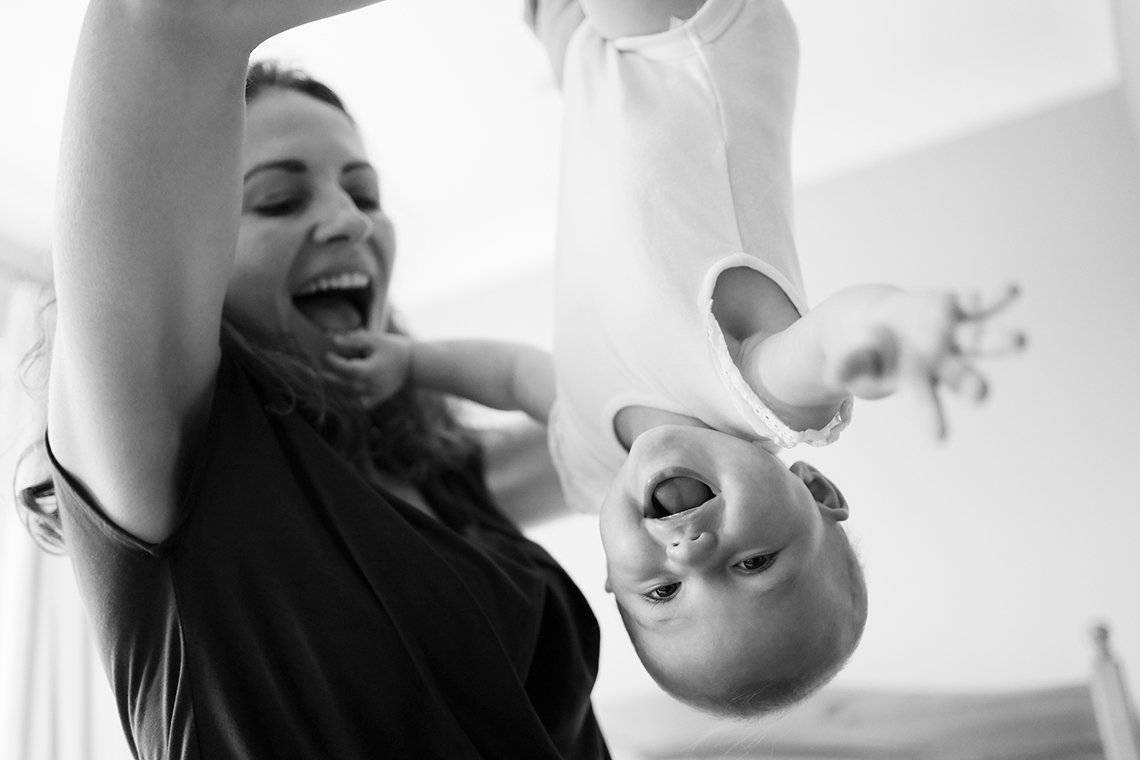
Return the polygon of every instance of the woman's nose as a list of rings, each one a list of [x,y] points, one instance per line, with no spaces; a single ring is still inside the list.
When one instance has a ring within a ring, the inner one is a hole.
[[[712,556],[717,543],[717,538],[715,534],[707,531],[701,532],[690,532],[675,536],[666,548],[667,553],[676,561],[688,567],[694,567],[706,563]]]
[[[353,200],[346,196],[329,202],[313,231],[314,242],[325,243],[342,242],[352,244],[367,238],[373,232],[374,224],[370,216],[357,207]]]

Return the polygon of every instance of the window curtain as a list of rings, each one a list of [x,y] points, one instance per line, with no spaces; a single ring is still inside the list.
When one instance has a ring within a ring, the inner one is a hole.
[[[33,387],[46,379],[42,367],[26,375],[30,391],[20,370],[20,362],[42,332],[40,314],[45,297],[43,284],[0,276],[0,757],[24,760],[128,760],[130,756],[107,680],[89,637],[68,559],[43,553],[30,538],[16,512],[13,482],[17,460],[28,446],[42,437],[44,426],[43,400],[46,389]]]

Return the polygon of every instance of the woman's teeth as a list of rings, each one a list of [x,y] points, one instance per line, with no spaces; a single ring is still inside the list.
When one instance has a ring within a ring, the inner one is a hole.
[[[340,333],[359,329],[366,326],[372,298],[371,288],[372,278],[362,271],[350,271],[316,277],[304,283],[293,295],[294,306],[311,322],[326,333]]]
[[[371,281],[370,276],[361,272],[348,272],[344,273],[316,278],[307,282],[295,292],[295,296],[303,296],[330,290],[353,290],[370,287]]]

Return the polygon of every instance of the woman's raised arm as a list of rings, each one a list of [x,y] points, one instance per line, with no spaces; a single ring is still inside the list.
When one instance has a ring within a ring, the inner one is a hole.
[[[238,227],[244,76],[249,54],[260,41],[289,27],[376,2],[365,0],[91,0],[74,63],[64,127],[52,249],[58,310],[49,401],[49,438],[57,459],[81,482],[113,521],[143,540],[160,541],[172,531],[188,454],[206,419],[219,360],[218,340],[223,300],[234,254]]]

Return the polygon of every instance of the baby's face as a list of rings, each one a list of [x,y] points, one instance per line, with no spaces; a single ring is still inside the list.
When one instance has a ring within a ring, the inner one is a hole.
[[[713,430],[681,426],[661,426],[640,435],[602,505],[600,524],[608,571],[607,588],[615,594],[628,626],[691,659],[698,650],[751,646],[775,633],[812,625],[832,607],[848,607],[849,590],[844,541],[836,524],[848,516],[845,503],[818,501],[804,481],[819,475],[806,466],[792,471],[759,446]],[[664,509],[654,493],[663,494],[666,504],[684,493],[691,500],[704,489],[705,502],[683,511]],[[708,652],[713,659],[732,661],[731,652]]]

